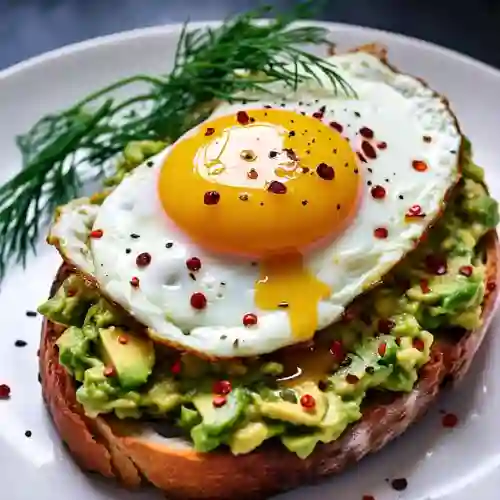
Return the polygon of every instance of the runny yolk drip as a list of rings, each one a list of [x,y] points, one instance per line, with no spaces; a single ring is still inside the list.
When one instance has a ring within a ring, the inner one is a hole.
[[[318,303],[331,294],[329,288],[308,272],[303,265],[303,257],[308,251],[337,237],[352,220],[357,210],[362,184],[356,157],[349,144],[337,130],[316,117],[281,109],[252,109],[222,116],[209,120],[187,134],[173,145],[162,166],[158,181],[159,198],[168,217],[197,244],[208,250],[233,255],[245,256],[260,261],[260,277],[255,287],[255,305],[262,310],[286,309],[290,319],[292,331],[298,341],[310,338],[317,328]]]
[[[303,256],[299,253],[289,253],[289,254],[270,257],[262,261],[260,267],[260,278],[256,284],[255,302],[258,307],[265,310],[278,310],[282,308],[288,312],[292,331],[295,338],[300,341],[308,339],[312,337],[317,328],[317,309],[319,301],[327,298],[330,294],[330,288],[320,281],[303,266]]]

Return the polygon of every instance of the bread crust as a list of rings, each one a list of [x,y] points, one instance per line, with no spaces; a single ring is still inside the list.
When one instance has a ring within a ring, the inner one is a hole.
[[[258,499],[308,483],[337,472],[378,450],[403,432],[424,414],[439,392],[446,378],[458,379],[464,375],[484,337],[493,314],[498,294],[498,287],[487,287],[483,308],[483,325],[478,329],[467,333],[456,343],[436,341],[431,352],[431,359],[420,371],[419,380],[412,393],[394,396],[391,400],[374,404],[364,409],[362,418],[348,429],[340,439],[332,443],[319,445],[307,459],[302,460],[282,447],[269,443],[251,453],[235,457],[228,452],[197,453],[191,449],[172,446],[167,443],[144,439],[137,430],[109,417],[89,419],[76,399],[73,381],[59,362],[55,342],[62,328],[47,320],[43,323],[40,351],[40,368],[43,396],[58,432],[75,459],[83,469],[100,473],[107,478],[115,478],[128,487],[137,487],[147,482],[168,493],[170,498],[188,499]],[[499,284],[499,244],[496,232],[492,231],[485,236],[487,283]],[[52,294],[72,270],[63,264],[52,286]]]

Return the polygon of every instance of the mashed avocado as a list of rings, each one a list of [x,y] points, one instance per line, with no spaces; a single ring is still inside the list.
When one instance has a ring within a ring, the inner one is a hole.
[[[396,267],[386,281],[350,307],[343,320],[322,332],[313,351],[305,351],[299,359],[282,352],[256,359],[211,362],[156,345],[129,325],[128,321],[77,275],[70,276],[53,297],[40,307],[40,312],[53,321],[68,327],[58,340],[60,362],[77,382],[77,398],[89,416],[112,413],[120,418],[163,417],[188,435],[197,450],[206,452],[227,445],[233,454],[249,453],[270,438],[280,439],[284,446],[302,458],[307,457],[318,443],[328,443],[338,438],[349,425],[361,417],[361,404],[370,391],[410,392],[418,378],[418,371],[429,359],[434,336],[445,329],[472,329],[480,325],[485,285],[484,255],[479,243],[483,235],[498,224],[498,207],[483,185],[483,171],[471,161],[470,145],[466,141],[463,177],[440,220],[414,252]],[[110,185],[118,182],[140,162],[163,148],[164,144],[147,142],[130,144]],[[314,367],[297,376],[297,366]]]

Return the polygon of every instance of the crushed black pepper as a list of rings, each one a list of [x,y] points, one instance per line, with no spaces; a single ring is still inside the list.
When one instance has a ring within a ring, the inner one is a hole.
[[[302,200],[302,202],[301,202],[303,206],[306,206],[308,204],[308,200]]]
[[[290,131],[288,135],[290,136],[288,137],[292,137],[296,135],[295,131]]]
[[[136,239],[140,238],[140,235],[135,233],[131,233],[133,234],[130,234],[130,236],[132,239]]]
[[[407,488],[408,484],[408,482],[406,478],[396,478],[391,481],[391,485],[394,490],[399,491],[403,491]]]
[[[280,302],[278,305],[279,308],[288,308],[289,306],[290,305],[286,302]]]
[[[169,242],[167,243],[166,243],[165,247],[168,249],[172,248],[173,244],[173,242]]]
[[[154,162],[150,160],[151,161],[147,161],[147,164],[146,162],[147,167],[152,167],[154,166]]]
[[[32,431],[28,430],[25,432],[25,436],[28,438],[31,438],[32,436]]]
[[[227,335],[224,334],[220,336],[220,340],[225,340],[227,339]]]
[[[195,277],[194,273],[190,272],[189,274],[190,278],[194,281],[196,281],[196,275]]]
[[[16,346],[14,347],[19,347],[21,348],[27,346],[27,342],[23,340],[16,340],[14,344]]]
[[[131,249],[130,248],[126,248],[125,252],[126,254],[130,254],[131,253]]]
[[[239,339],[235,339],[233,343],[233,347],[236,348],[240,347],[239,346]]]
[[[26,316],[29,317],[37,317],[38,313],[35,311],[27,310],[26,312]]]
[[[269,158],[274,158],[278,155],[277,151],[270,151],[269,154]]]
[[[402,199],[403,201],[404,197],[403,195],[399,195],[398,197],[401,201]]]

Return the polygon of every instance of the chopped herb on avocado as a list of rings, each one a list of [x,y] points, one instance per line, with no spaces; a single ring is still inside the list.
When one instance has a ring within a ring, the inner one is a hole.
[[[432,343],[443,327],[477,328],[481,321],[481,309],[485,288],[485,269],[479,240],[499,222],[498,204],[487,193],[482,169],[471,161],[470,143],[465,141],[463,178],[442,216],[425,241],[390,273],[389,280],[360,299],[362,313],[332,326],[323,333],[324,339],[340,342],[347,357],[332,362],[331,370],[320,380],[305,373],[291,380],[282,358],[251,359],[210,362],[189,354],[182,354],[178,369],[172,374],[172,364],[179,361],[179,353],[173,353],[130,331],[125,318],[81,278],[73,275],[66,279],[55,295],[38,309],[51,320],[68,327],[57,341],[60,362],[78,383],[77,399],[90,417],[113,412],[118,418],[166,417],[190,439],[198,451],[207,452],[226,445],[236,455],[250,452],[269,439],[278,438],[285,447],[302,458],[307,457],[319,443],[327,443],[339,438],[347,426],[361,418],[361,405],[369,390],[410,392],[417,380],[419,369],[429,360]],[[112,183],[116,184],[139,163],[163,148],[164,144],[147,142],[129,144]],[[213,383],[222,380],[230,381],[228,394],[213,394]]]

